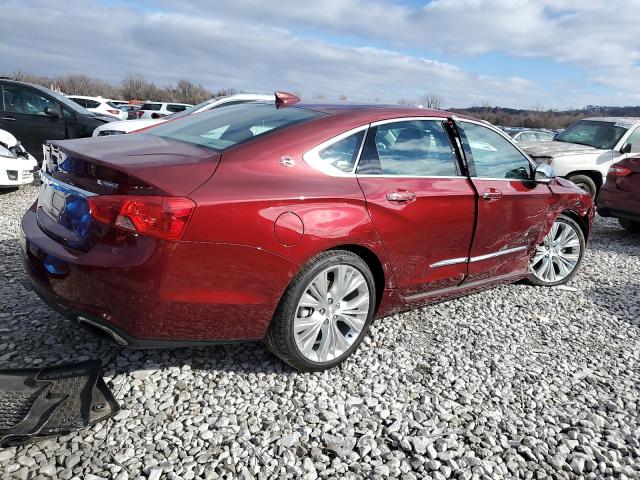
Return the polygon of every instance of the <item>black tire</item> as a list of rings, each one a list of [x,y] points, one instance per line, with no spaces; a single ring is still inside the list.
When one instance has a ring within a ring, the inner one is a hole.
[[[618,221],[621,227],[622,227],[626,230],[631,233],[640,233],[640,222],[633,221],[628,219],[619,218]]]
[[[580,188],[586,191],[594,198],[595,198],[598,192],[598,189],[595,182],[589,176],[580,174],[568,176],[568,179],[575,184]]]
[[[576,234],[578,238],[580,247],[579,257],[576,264],[571,273],[562,279],[554,282],[546,281],[540,278],[530,271],[527,281],[530,283],[537,286],[544,286],[549,287],[566,284],[573,278],[579,269],[583,259],[586,245],[585,238],[583,231],[579,224],[571,218],[561,213],[556,220],[556,222],[560,222],[569,225]]]
[[[320,371],[337,366],[349,357],[357,348],[368,331],[371,322],[373,318],[376,302],[376,294],[375,283],[372,273],[365,261],[357,255],[349,251],[341,250],[332,250],[320,253],[307,262],[291,281],[280,301],[270,325],[265,340],[266,346],[270,351],[292,367],[302,371]],[[367,285],[369,297],[369,307],[367,319],[359,335],[348,350],[335,359],[321,363],[309,360],[299,350],[295,340],[293,327],[296,310],[301,297],[309,284],[318,274],[327,268],[338,264],[344,264],[356,268],[364,277]]]

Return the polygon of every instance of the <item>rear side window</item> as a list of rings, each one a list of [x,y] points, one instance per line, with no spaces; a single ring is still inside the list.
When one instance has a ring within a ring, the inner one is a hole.
[[[87,102],[85,99],[77,98],[70,97],[70,100],[81,106],[85,107],[87,106]]]
[[[156,103],[146,103],[142,105],[140,109],[143,110],[147,110],[156,111],[161,109],[162,104]]]
[[[315,168],[330,175],[339,175],[342,173],[352,173],[354,169],[357,158],[361,148],[366,130],[363,129],[358,132],[344,134],[329,140],[311,150],[304,155],[304,160]]]
[[[167,106],[167,110],[171,112],[179,112],[184,111],[187,107],[184,105],[178,105],[170,104],[168,105]]]
[[[248,103],[219,109],[213,109],[199,114],[186,117],[178,121],[166,123],[153,128],[147,134],[185,142],[210,148],[218,151],[222,151],[234,145],[312,119],[326,115],[320,112],[293,107],[279,108],[272,104]]]
[[[88,108],[97,108],[100,106],[100,102],[94,100],[90,100],[88,99],[87,98],[85,107]]]
[[[457,159],[442,121],[436,120],[418,120],[416,121],[402,121],[380,125],[373,128],[369,131],[358,170],[358,174],[376,174],[408,177],[417,176],[458,176],[456,165]]]

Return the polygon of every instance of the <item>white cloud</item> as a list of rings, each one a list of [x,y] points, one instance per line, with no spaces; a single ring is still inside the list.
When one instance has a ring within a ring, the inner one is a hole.
[[[323,91],[330,99],[344,93],[349,99],[395,101],[401,97],[414,97],[436,92],[451,106],[477,105],[483,102],[515,107],[577,105],[635,100],[635,90],[640,84],[628,70],[637,62],[640,50],[630,39],[634,31],[620,32],[618,27],[629,28],[638,9],[626,7],[630,15],[617,15],[615,29],[605,23],[617,7],[591,2],[575,13],[576,5],[570,1],[476,0],[436,0],[419,9],[364,0],[330,0],[323,2],[279,1],[278,6],[259,0],[236,0],[164,2],[163,11],[138,9],[122,4],[106,6],[94,0],[67,0],[64,4],[51,0],[5,0],[0,11],[0,54],[2,71],[18,69],[47,74],[76,72],[116,81],[130,73],[140,73],[162,83],[187,78],[211,88],[232,87],[249,91],[293,90],[309,95]],[[551,84],[541,85],[523,78],[478,75],[459,66],[398,52],[409,48],[469,55],[500,51],[526,56],[547,57],[579,65],[590,65],[589,74],[595,81],[612,85],[620,92],[599,101],[593,94],[567,84],[570,93]],[[358,39],[358,45],[385,45],[385,48],[346,46],[320,39],[319,31]]]

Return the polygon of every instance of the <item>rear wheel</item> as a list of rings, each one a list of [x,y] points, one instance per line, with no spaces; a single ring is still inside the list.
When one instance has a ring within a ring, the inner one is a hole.
[[[375,305],[375,284],[371,271],[363,259],[349,251],[338,250],[321,253],[308,262],[290,283],[282,298],[269,328],[265,341],[269,349],[284,361],[297,369],[308,371],[320,371],[340,364],[356,349],[366,333],[373,317]]]
[[[626,230],[632,233],[640,233],[640,222],[638,222],[626,219],[619,218],[618,220],[620,225]]]
[[[578,175],[572,175],[567,178],[577,186],[585,191],[595,198],[597,192],[597,188],[596,184],[593,179],[586,175],[576,174]]]
[[[537,249],[530,263],[530,273],[528,279],[533,284],[543,286],[553,286],[567,283],[576,273],[584,255],[585,245],[585,239],[581,228],[574,220],[561,214],[554,223],[551,229]]]

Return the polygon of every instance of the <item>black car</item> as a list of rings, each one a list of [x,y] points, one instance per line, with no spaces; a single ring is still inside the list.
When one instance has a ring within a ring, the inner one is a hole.
[[[95,128],[107,122],[116,120],[115,118],[89,111],[64,96],[42,86],[0,78],[0,129],[8,131],[18,139],[29,153],[33,155],[38,161],[42,161],[42,146],[48,139],[66,139],[86,137],[90,137]]]

